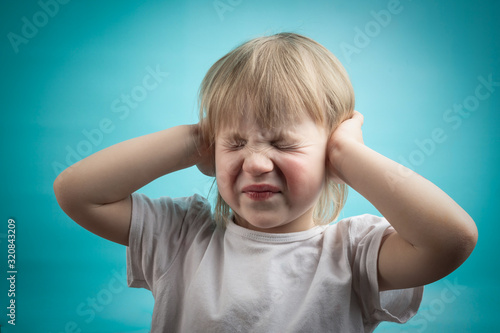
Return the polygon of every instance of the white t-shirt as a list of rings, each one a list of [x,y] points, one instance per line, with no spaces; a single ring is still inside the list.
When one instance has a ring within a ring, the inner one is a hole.
[[[239,226],[232,221],[225,230],[214,227],[210,204],[201,196],[151,199],[142,194],[133,193],[132,198],[132,217],[127,258],[128,286],[141,287],[152,291],[155,301],[150,332],[231,332],[372,332],[381,321],[405,322],[415,314],[421,302],[423,287],[402,290],[379,292],[377,280],[377,256],[382,236],[394,231],[385,219],[371,215],[355,216],[327,226],[318,226],[302,232],[278,234],[253,231]]]

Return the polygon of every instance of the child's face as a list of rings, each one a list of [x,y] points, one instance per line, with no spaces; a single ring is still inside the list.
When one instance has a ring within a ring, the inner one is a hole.
[[[269,130],[265,130],[250,118],[242,119],[236,128],[227,126],[218,133],[216,140],[216,175],[218,188],[222,197],[235,213],[236,223],[246,228],[269,232],[292,232],[306,230],[314,226],[312,216],[314,207],[321,193],[325,181],[325,168],[326,148],[328,136],[324,128],[315,124],[309,117],[295,124]]]

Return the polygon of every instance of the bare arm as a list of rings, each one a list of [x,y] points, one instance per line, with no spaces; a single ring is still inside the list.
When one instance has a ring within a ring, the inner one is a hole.
[[[363,144],[361,132],[363,116],[356,111],[353,117],[342,124],[330,139],[330,149],[329,154],[332,172],[371,202],[397,231],[384,239],[379,252],[378,269],[379,286],[380,290],[407,288],[431,283],[449,274],[463,263],[471,253],[477,241],[477,228],[470,216],[454,201],[445,193],[432,183],[412,171],[372,150]]]
[[[128,241],[131,213],[131,193],[161,176],[199,163],[202,157],[197,125],[182,125],[122,142],[98,152],[82,160],[63,171],[56,179],[54,183],[54,189],[59,205],[73,220],[88,230],[104,238],[128,246]]]

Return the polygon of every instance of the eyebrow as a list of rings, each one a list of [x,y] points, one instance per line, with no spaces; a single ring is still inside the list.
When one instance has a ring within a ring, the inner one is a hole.
[[[236,140],[234,139],[238,140],[243,139],[242,135],[238,132],[233,130],[232,131],[224,133],[225,134],[220,135],[220,138],[222,139],[229,140],[227,139]]]
[[[283,130],[275,131],[270,130],[266,132],[268,133],[264,133],[264,138],[267,138],[272,140],[273,141],[292,140],[299,139],[297,135],[296,135],[291,131],[285,129],[281,129]],[[241,133],[235,130],[231,130],[221,135],[220,138],[226,140],[244,140],[244,138],[241,134]],[[273,134],[268,134],[271,133]]]

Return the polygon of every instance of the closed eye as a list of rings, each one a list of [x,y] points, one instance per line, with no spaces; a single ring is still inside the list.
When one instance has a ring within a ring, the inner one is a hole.
[[[236,150],[243,148],[245,146],[246,142],[245,140],[233,140],[235,141],[230,141],[225,144],[229,149]]]
[[[271,142],[272,146],[280,150],[293,150],[298,148],[299,146],[295,144],[284,142],[278,141],[276,142]]]

